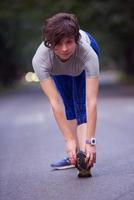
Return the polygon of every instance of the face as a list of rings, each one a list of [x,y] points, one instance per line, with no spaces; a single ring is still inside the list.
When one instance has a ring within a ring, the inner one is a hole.
[[[60,41],[55,47],[54,49],[54,53],[63,61],[65,61],[69,59],[73,54],[75,52],[76,46],[75,40],[74,37],[68,37],[70,38],[65,38]]]

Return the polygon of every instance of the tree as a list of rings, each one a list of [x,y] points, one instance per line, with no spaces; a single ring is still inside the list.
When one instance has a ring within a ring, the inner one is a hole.
[[[132,0],[115,0],[117,1],[109,0],[104,0],[100,1],[98,0],[94,0],[89,3],[84,10],[85,15],[89,7],[90,12],[89,15],[89,19],[90,23],[93,19],[95,25],[94,28],[97,32],[98,27],[100,31],[100,32],[104,34],[109,33],[115,45],[113,49],[113,55],[117,54],[116,55],[116,58],[124,60],[124,71],[129,75],[134,75],[134,38],[133,40],[134,32],[134,1]]]
[[[98,41],[101,47],[102,51],[106,50],[102,57],[111,57],[117,61],[123,60],[124,66],[124,71],[128,74],[134,75],[134,42],[133,38],[134,32],[134,11],[134,4],[133,0],[83,0],[61,0],[57,1],[49,0],[22,0],[5,0],[0,2],[0,46],[1,44],[0,53],[0,61],[1,65],[0,70],[0,84],[8,85],[9,84],[18,78],[24,73],[32,69],[31,62],[33,56],[36,48],[41,41],[41,28],[44,20],[50,16],[59,12],[68,12],[76,14],[80,22],[81,28],[82,28],[90,32]]]

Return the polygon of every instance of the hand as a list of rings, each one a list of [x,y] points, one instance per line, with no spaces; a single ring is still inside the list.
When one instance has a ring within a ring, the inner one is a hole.
[[[72,139],[71,140],[67,140],[66,143],[66,150],[68,155],[71,162],[71,164],[76,164],[76,141]]]
[[[86,149],[85,147],[86,155],[86,160],[85,160],[87,164],[87,167],[93,167],[93,164],[96,163],[96,146],[93,146],[89,144],[86,144]]]

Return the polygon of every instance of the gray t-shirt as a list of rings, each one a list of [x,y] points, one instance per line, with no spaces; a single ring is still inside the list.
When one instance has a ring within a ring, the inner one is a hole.
[[[51,75],[65,75],[78,76],[84,69],[87,77],[98,77],[99,75],[99,65],[98,56],[90,45],[91,42],[88,36],[84,31],[80,30],[81,37],[79,42],[76,46],[76,49],[74,53],[66,62],[62,62],[54,53],[51,49],[46,47],[43,42],[41,43],[36,52],[33,58],[32,62],[34,70],[39,80],[45,80],[51,77]]]

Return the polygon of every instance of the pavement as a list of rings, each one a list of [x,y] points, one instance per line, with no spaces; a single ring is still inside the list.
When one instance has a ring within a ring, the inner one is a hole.
[[[57,126],[50,107],[48,100],[43,93],[38,85],[31,85],[29,84],[17,90],[4,94],[0,95],[0,199],[3,200],[80,200],[134,200],[134,92],[133,87],[124,86],[117,84],[101,84],[98,100],[98,117],[96,133],[97,141],[97,162],[92,171],[92,178],[80,179],[77,176],[77,169],[71,169],[59,171],[53,171],[50,166],[51,163],[66,156],[63,138]]]

